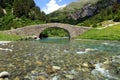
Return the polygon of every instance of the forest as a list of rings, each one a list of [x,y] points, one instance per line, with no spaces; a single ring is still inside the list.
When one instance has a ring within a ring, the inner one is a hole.
[[[27,25],[39,24],[46,23],[46,14],[42,11],[41,11],[39,7],[36,6],[34,1],[32,0],[0,0],[0,30],[4,30],[15,29],[21,27],[23,27]]]

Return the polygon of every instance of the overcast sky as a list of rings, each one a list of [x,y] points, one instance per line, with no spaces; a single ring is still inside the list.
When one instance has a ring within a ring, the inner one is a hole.
[[[62,7],[64,7],[68,4],[76,0],[34,0],[37,6],[41,8],[40,9],[46,13],[47,14],[48,14]]]

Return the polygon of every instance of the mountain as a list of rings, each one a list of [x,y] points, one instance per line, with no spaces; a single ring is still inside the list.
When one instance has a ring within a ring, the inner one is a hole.
[[[71,14],[68,16],[75,20],[84,18],[85,17],[89,17],[94,15],[99,12],[100,12],[100,10],[109,6],[113,5],[114,1],[113,0],[109,1],[111,0],[107,1],[109,0],[103,0],[105,1],[102,0],[100,1],[96,1],[98,2],[94,4],[88,3],[84,4],[83,7],[78,10],[76,10],[76,12],[72,14]],[[87,0],[89,1],[91,0]]]
[[[68,5],[65,7],[53,12],[54,13],[48,14],[48,15],[50,19],[50,22],[60,22],[64,23],[62,22],[68,23],[66,20],[67,17],[69,17],[69,15],[73,14],[80,10],[82,8],[83,8],[84,5],[88,3],[93,4],[95,4],[99,1],[97,0],[78,0],[77,2],[73,2]],[[69,20],[71,20],[70,18]]]
[[[97,23],[105,20],[114,19],[120,16],[115,17],[113,16],[119,15],[120,4],[119,6],[119,4],[120,0],[93,0],[95,1],[91,0],[79,0],[78,2],[74,2],[68,5],[64,8],[58,10],[48,15],[50,19],[50,22],[59,22],[63,23],[76,24],[82,25],[83,23],[85,26],[85,23],[83,22],[87,21],[87,22],[91,24],[86,26],[90,26],[92,24],[93,26],[93,23],[90,23],[92,19],[93,20],[92,22],[96,21],[95,22]],[[100,19],[99,21],[97,20]],[[107,19],[104,19],[105,18]]]
[[[89,4],[94,4],[98,2],[98,0],[79,0],[75,2],[73,2],[69,4],[64,8],[60,10],[57,10],[62,12],[63,11],[67,11],[72,12],[76,10],[76,9],[80,9],[86,4],[91,3]]]

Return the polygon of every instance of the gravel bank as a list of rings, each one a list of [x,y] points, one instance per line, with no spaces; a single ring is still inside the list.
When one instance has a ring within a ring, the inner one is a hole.
[[[12,41],[0,41],[0,44],[10,43]]]

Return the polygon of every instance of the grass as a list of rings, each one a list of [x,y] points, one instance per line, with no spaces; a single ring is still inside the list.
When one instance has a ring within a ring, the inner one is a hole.
[[[21,36],[15,35],[7,34],[0,32],[0,41],[14,41],[18,40],[22,38]]]
[[[112,26],[102,29],[100,29],[100,30],[96,28],[94,28],[83,34],[77,37],[77,38],[82,39],[90,39],[103,40],[120,40],[120,24]]]

